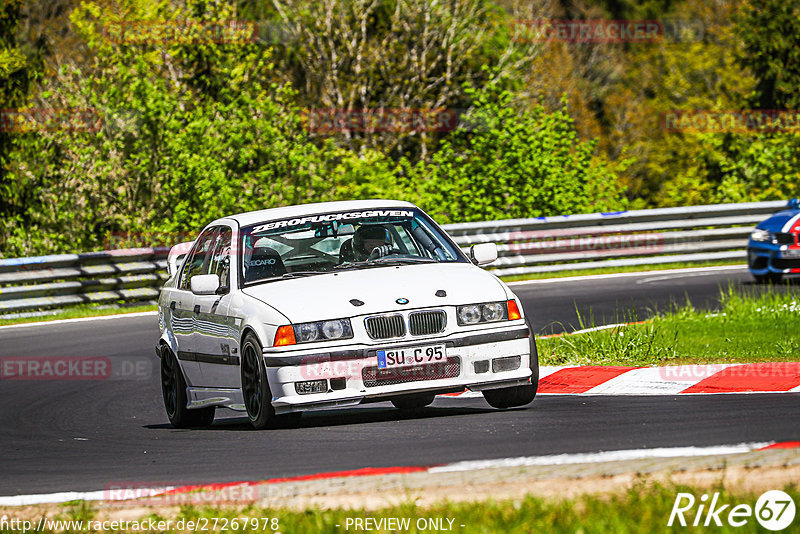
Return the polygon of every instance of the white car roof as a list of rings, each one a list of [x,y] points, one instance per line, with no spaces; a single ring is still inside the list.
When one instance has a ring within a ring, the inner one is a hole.
[[[261,222],[316,214],[380,208],[401,207],[417,208],[414,204],[405,201],[372,199],[370,200],[358,200],[329,202],[294,205],[242,213],[225,217],[212,222],[208,226],[227,220],[236,220],[242,227]]]

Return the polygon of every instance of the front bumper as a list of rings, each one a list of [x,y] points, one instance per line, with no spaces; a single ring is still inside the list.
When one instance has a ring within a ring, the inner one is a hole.
[[[531,332],[522,321],[517,324],[421,339],[360,344],[323,353],[316,350],[275,351],[265,348],[264,357],[273,398],[272,402],[277,414],[298,411],[307,411],[347,406],[414,393],[460,391],[464,389],[479,390],[530,384]],[[377,369],[377,350],[397,348],[410,348],[425,345],[445,345],[447,363],[407,367],[389,372]],[[310,380],[326,380],[327,392],[298,395],[295,383]]]
[[[751,273],[756,276],[762,276],[772,274],[779,274],[800,273],[800,253],[797,248],[790,248],[786,245],[777,245],[759,242],[755,242],[751,240],[747,247],[748,267]]]

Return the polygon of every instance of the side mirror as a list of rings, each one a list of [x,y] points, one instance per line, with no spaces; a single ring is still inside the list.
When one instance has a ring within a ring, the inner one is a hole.
[[[470,258],[473,263],[477,265],[485,265],[494,262],[498,257],[497,245],[494,243],[483,243],[470,246]]]
[[[796,198],[793,198],[789,200],[787,206],[791,209],[796,209],[794,210],[800,209],[800,199]]]
[[[214,295],[220,287],[220,280],[218,274],[209,274],[205,275],[196,275],[191,278],[190,283],[192,293],[199,295]]]

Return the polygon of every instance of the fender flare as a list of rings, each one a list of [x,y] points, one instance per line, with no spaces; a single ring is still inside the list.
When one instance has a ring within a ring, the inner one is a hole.
[[[157,355],[160,359],[162,356],[162,352],[161,350],[163,346],[167,346],[173,353],[177,355],[177,343],[171,331],[167,329],[165,329],[161,336],[155,349]]]

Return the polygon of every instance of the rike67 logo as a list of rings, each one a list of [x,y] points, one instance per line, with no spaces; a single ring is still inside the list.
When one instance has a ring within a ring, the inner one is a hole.
[[[753,507],[747,504],[733,504],[720,502],[720,493],[716,492],[710,497],[705,493],[698,500],[691,493],[678,493],[668,521],[667,526],[671,527],[675,524],[682,526],[701,526],[705,527],[714,526],[722,527],[724,523],[733,527],[740,527],[745,525],[754,517],[761,527],[771,531],[781,531],[792,525],[796,514],[795,504],[791,496],[781,490],[770,490],[760,496]]]

